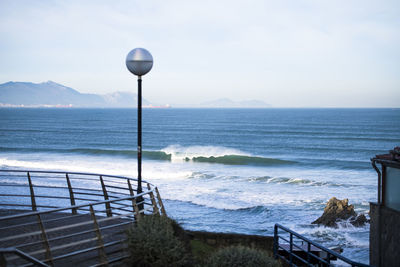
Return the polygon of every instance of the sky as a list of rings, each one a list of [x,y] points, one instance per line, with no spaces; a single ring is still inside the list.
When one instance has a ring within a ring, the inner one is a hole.
[[[333,1],[284,0],[280,1],[258,0],[237,1],[233,0],[207,1],[164,0],[62,1],[0,0],[0,83],[11,81],[33,82],[38,83],[50,80],[73,88],[82,93],[106,94],[117,91],[137,92],[136,78],[125,67],[125,56],[135,47],[145,47],[153,56],[154,62],[153,69],[143,77],[143,97],[155,103],[179,106],[197,104],[221,98],[229,98],[235,101],[241,101],[254,99],[263,101],[275,107],[400,107],[400,1],[339,0]]]

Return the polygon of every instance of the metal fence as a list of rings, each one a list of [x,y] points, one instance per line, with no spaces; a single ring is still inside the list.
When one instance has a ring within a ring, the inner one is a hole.
[[[166,214],[158,189],[150,183],[143,182],[145,190],[140,194],[136,193],[137,181],[131,178],[96,174],[34,171],[6,170],[0,170],[0,266],[7,264],[21,266],[34,264],[44,266],[71,266],[75,264],[81,266],[96,266],[109,265],[123,261],[127,256],[125,249],[126,232],[135,220],[139,220],[143,214]]]
[[[279,258],[283,260],[291,266],[334,266],[336,265],[330,261],[340,259],[340,266],[365,267],[370,267],[369,265],[361,263],[355,262],[343,256],[338,253],[319,244],[279,224],[275,224],[274,231],[274,244],[273,246],[275,258]]]

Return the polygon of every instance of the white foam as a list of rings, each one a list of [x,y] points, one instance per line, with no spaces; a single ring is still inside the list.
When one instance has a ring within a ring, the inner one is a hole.
[[[171,156],[171,161],[175,162],[179,162],[183,161],[187,159],[192,159],[196,157],[219,157],[229,155],[233,155],[250,156],[250,154],[244,152],[236,149],[219,146],[190,146],[186,147],[178,145],[171,145],[167,147],[162,149],[161,151]]]

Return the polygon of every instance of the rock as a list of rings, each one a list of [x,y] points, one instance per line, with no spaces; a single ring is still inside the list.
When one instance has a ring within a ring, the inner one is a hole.
[[[351,224],[356,227],[360,227],[366,225],[364,224],[368,222],[368,221],[365,215],[363,214],[358,215],[357,217],[353,217],[350,221]]]
[[[340,200],[339,200],[334,197],[328,201],[328,202],[324,210],[324,212],[322,216],[313,222],[311,223],[314,224],[321,224],[330,227],[337,227],[337,221],[342,220],[346,220],[352,217],[356,218],[357,214],[354,210],[354,206],[352,205],[348,205],[348,199]]]

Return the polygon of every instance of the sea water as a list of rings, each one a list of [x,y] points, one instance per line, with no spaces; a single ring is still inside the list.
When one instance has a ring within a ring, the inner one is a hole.
[[[182,224],[186,229],[264,235],[272,235],[274,223],[279,223],[327,246],[341,246],[344,250],[343,254],[353,260],[368,263],[369,237],[369,225],[357,228],[345,223],[336,229],[310,224],[322,214],[326,203],[331,197],[346,198],[355,206],[356,212],[368,215],[369,202],[377,200],[377,175],[370,163],[370,158],[387,151],[400,144],[400,109],[144,109],[143,116],[143,179],[157,185],[164,200],[168,214]],[[20,169],[53,170],[100,173],[135,177],[137,173],[136,149],[137,145],[137,109],[2,109],[0,111],[0,168],[5,169]]]

